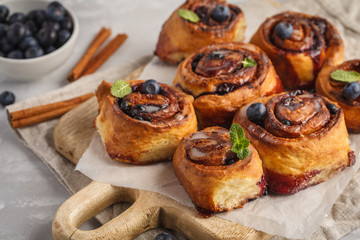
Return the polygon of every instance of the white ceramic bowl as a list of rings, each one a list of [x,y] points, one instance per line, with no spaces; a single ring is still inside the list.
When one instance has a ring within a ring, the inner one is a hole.
[[[59,67],[70,55],[75,47],[79,32],[79,23],[77,18],[73,11],[64,5],[73,22],[73,31],[71,36],[65,44],[51,53],[45,55],[40,57],[28,59],[11,59],[0,57],[0,73],[13,81],[31,81],[39,79]],[[26,14],[32,10],[37,9],[45,9],[50,2],[51,1],[28,1],[25,0],[21,1],[12,1],[1,3],[8,7],[11,14],[15,12],[21,12]]]

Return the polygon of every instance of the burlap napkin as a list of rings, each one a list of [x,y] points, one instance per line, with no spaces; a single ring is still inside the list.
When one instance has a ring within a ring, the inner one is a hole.
[[[360,1],[354,0],[316,0],[288,1],[284,4],[270,0],[250,0],[240,6],[245,11],[245,19],[249,19],[248,15],[252,14],[258,16],[262,22],[265,18],[283,10],[293,10],[321,16],[327,19],[331,22],[336,25],[345,42],[345,59],[360,58],[360,49],[357,42],[360,38],[360,26],[356,24],[360,18],[360,13],[358,10],[360,6]],[[74,193],[88,184],[92,181],[80,173],[74,171],[75,166],[56,152],[54,146],[53,137],[53,130],[57,120],[53,120],[33,126],[15,130],[21,141],[35,153],[48,166],[51,171],[70,193]],[[358,171],[348,185],[342,195],[338,198],[331,211],[310,239],[338,239],[355,229],[360,227],[360,204],[358,199],[360,199],[360,171]],[[114,81],[123,77],[149,61],[151,57],[147,56],[135,62],[132,62],[115,67],[103,72],[96,73],[85,77],[65,87],[8,107],[6,111],[10,112],[21,109],[66,99],[89,92],[94,91],[98,84],[104,79],[108,81]],[[121,212],[121,205],[118,205],[114,208],[103,212],[96,218],[102,223],[104,223]],[[249,36],[258,28],[259,21],[248,21],[248,28]],[[271,239],[285,239],[277,236]]]

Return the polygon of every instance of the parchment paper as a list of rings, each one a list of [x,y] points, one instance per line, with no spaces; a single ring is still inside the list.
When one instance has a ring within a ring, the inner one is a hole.
[[[344,39],[345,47],[345,59],[360,58],[360,48],[357,46],[360,38],[359,12],[360,2],[355,0],[304,0],[300,1],[292,0],[288,0],[284,6],[273,0],[251,0],[239,6],[244,10],[247,23],[246,42],[259,25],[265,18],[285,9],[297,10],[311,14],[319,15],[326,18],[335,25]],[[74,193],[88,184],[91,180],[79,172],[74,170],[74,165],[55,151],[52,133],[57,120],[54,120],[28,127],[15,130],[20,140],[38,156],[70,193]],[[360,227],[360,170],[358,170],[343,192],[337,200],[314,234],[306,240],[332,240],[339,239],[348,233]],[[71,84],[65,87],[27,100],[7,107],[8,112],[53,102],[66,99],[94,90],[97,85],[104,79],[110,81],[114,81],[124,76],[143,64],[147,62],[147,57],[136,62],[121,65],[105,71],[86,76]],[[102,223],[105,223],[117,215],[125,209],[121,204],[116,204],[113,209],[108,209],[95,217]],[[157,71],[151,78],[161,79],[162,73]],[[279,240],[286,238],[279,236],[273,236],[271,240]],[[252,216],[243,216],[244,220]],[[146,69],[145,73],[150,69]],[[268,224],[264,221],[264,225]]]
[[[320,224],[359,167],[359,160],[354,167],[349,168],[325,182],[290,196],[266,196],[245,205],[243,209],[239,209],[226,213],[217,214],[217,216],[228,219],[248,227],[254,228],[271,234],[283,236],[290,238],[304,238],[309,237],[313,234]],[[96,134],[88,150],[84,154],[77,167],[84,174],[97,181],[110,183],[114,185],[158,192],[173,198],[187,206],[193,206],[191,201],[177,180],[172,169],[171,163],[162,163],[149,166],[134,166],[112,161],[107,155],[101,142],[100,137]],[[267,5],[259,2],[260,6],[253,2],[242,6],[248,25],[246,40],[247,42],[259,25],[264,21],[264,17],[269,16],[286,9],[306,12],[319,15],[328,15],[322,9],[324,2],[319,6],[311,8],[305,3],[299,3],[298,6],[288,5],[280,6],[275,3]],[[171,85],[176,72],[177,67],[161,62],[155,57],[145,69],[139,79],[147,79],[152,78]],[[342,35],[346,35],[345,47],[348,41],[354,40],[352,34],[345,34],[347,27],[340,24],[341,20],[335,17],[332,22],[336,25]],[[350,135],[351,148],[355,151],[358,160],[360,157],[360,147],[354,143],[360,143],[360,135]],[[345,53],[350,58],[355,57],[355,51]],[[328,20],[330,16],[325,16]],[[306,10],[302,10],[305,6]]]
[[[353,167],[349,168],[323,183],[300,192],[294,195],[284,196],[274,196],[269,195],[248,203],[241,209],[237,209],[227,213],[216,214],[217,216],[231,220],[245,226],[266,232],[275,235],[279,235],[291,238],[302,238],[309,237],[313,234],[336,200],[342,192],[352,177],[360,166],[360,160]],[[159,163],[146,166],[136,166],[111,160],[107,154],[98,134],[95,135],[89,147],[80,160],[76,168],[84,174],[96,181],[109,183],[113,185],[157,192],[163,194],[172,198],[187,206],[194,206],[186,193],[174,174],[171,162]],[[155,57],[147,66],[139,79],[145,79],[154,78],[170,85],[175,74],[176,67],[162,63]],[[360,157],[360,143],[360,135],[351,135],[350,138],[352,148],[355,152],[358,160]]]

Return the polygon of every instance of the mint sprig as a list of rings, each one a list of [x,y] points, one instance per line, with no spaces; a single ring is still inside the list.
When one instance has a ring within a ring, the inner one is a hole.
[[[355,71],[336,70],[335,70],[330,75],[330,77],[334,80],[348,83],[353,82],[359,81],[360,79],[360,73]]]
[[[189,22],[197,23],[200,19],[198,15],[196,13],[186,9],[179,9],[177,12],[179,16],[186,20],[191,21]]]
[[[115,97],[122,98],[127,95],[131,93],[132,91],[132,90],[129,83],[127,81],[123,80],[117,80],[112,86],[110,90],[111,95],[113,95]]]
[[[245,59],[241,62],[243,63],[243,67],[247,68],[248,67],[252,67],[257,65],[256,61],[252,59],[246,58],[245,56]]]
[[[248,148],[250,141],[247,139],[246,139],[244,131],[240,125],[236,123],[235,123],[231,125],[230,130],[230,139],[232,143],[231,151],[237,154],[237,157],[240,159],[244,159],[249,156],[251,152],[250,151]]]

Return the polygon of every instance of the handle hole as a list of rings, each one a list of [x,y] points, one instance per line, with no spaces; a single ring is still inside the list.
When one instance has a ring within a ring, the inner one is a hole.
[[[82,224],[77,228],[81,230],[88,231],[93,230],[98,228],[105,224],[125,211],[133,205],[133,202],[117,202],[113,204],[104,209],[95,216],[87,220]]]

